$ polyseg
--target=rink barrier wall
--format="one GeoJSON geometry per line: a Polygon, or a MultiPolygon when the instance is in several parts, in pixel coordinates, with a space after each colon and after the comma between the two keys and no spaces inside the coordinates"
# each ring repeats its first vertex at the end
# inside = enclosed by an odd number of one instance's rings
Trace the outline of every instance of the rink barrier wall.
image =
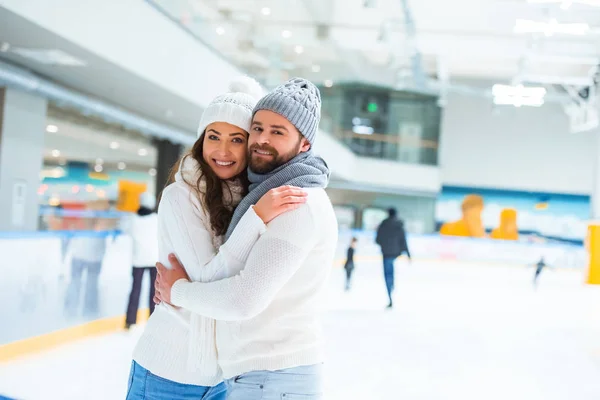
{"type": "MultiPolygon", "coordinates": [[[[3,327],[0,331],[0,362],[46,350],[77,340],[92,336],[119,331],[124,327],[124,315],[131,286],[131,238],[117,231],[94,232],[63,231],[12,234],[0,232],[0,249],[3,277],[0,281],[0,302],[15,306],[0,308],[0,317],[3,327]],[[97,313],[86,314],[81,304],[75,315],[65,314],[65,300],[67,291],[74,279],[71,269],[73,238],[105,238],[106,250],[98,279],[99,309],[97,313]]],[[[410,234],[407,239],[414,258],[424,262],[451,261],[481,267],[497,265],[512,265],[517,266],[534,265],[543,254],[547,263],[553,267],[579,270],[587,265],[587,254],[582,246],[551,243],[508,242],[485,239],[474,239],[410,234]]],[[[374,232],[342,230],[339,235],[335,266],[340,267],[344,263],[347,246],[352,236],[358,237],[359,241],[356,253],[356,263],[381,262],[380,248],[374,243],[374,232]]],[[[146,306],[149,288],[149,279],[145,278],[140,299],[140,306],[146,306]]]]}
{"type": "MultiPolygon", "coordinates": [[[[582,245],[544,241],[507,241],[482,238],[468,238],[444,236],[436,234],[408,234],[407,239],[409,248],[412,256],[420,259],[454,261],[469,263],[515,265],[533,265],[543,256],[547,264],[557,268],[581,269],[588,265],[588,253],[582,245]]],[[[350,242],[351,237],[356,237],[358,241],[358,249],[355,254],[356,257],[380,257],[380,251],[379,246],[375,244],[375,231],[345,230],[340,232],[337,253],[337,257],[345,257],[347,247],[350,242]]]]}
{"type": "MultiPolygon", "coordinates": [[[[0,346],[0,363],[7,362],[30,355],[34,355],[67,344],[86,338],[117,332],[124,329],[125,321],[125,314],[121,316],[105,318],[88,322],[83,324],[30,338],[20,340],[0,346]]],[[[149,313],[149,309],[143,309],[138,311],[137,322],[144,322],[148,319],[149,313]]]]}

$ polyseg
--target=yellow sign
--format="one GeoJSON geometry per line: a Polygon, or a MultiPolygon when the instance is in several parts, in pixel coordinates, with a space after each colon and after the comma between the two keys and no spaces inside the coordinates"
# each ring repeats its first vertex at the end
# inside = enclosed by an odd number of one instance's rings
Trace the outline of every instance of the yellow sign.
{"type": "Polygon", "coordinates": [[[119,191],[117,203],[117,210],[121,211],[130,212],[137,212],[139,208],[140,204],[140,195],[147,190],[147,185],[143,183],[134,182],[130,181],[119,181],[118,184],[119,191]]]}

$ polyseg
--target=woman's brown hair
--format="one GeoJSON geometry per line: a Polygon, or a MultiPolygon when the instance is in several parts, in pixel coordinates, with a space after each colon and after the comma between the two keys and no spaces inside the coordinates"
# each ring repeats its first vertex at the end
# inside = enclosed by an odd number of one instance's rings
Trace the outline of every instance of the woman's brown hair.
{"type": "MultiPolygon", "coordinates": [[[[196,182],[188,182],[184,180],[187,184],[194,188],[198,197],[203,199],[201,203],[208,214],[210,219],[210,223],[214,233],[219,236],[225,234],[231,221],[234,210],[230,205],[225,204],[223,193],[224,187],[231,191],[231,188],[227,185],[223,185],[222,181],[205,161],[203,157],[203,151],[205,134],[203,133],[193,146],[190,152],[184,155],[172,168],[165,187],[175,182],[175,176],[179,169],[180,165],[187,156],[192,157],[199,165],[200,174],[196,182]],[[204,178],[206,185],[205,194],[201,189],[201,182],[204,178]]],[[[242,172],[230,180],[239,180],[242,186],[242,197],[248,193],[249,181],[245,167],[242,172]]]]}

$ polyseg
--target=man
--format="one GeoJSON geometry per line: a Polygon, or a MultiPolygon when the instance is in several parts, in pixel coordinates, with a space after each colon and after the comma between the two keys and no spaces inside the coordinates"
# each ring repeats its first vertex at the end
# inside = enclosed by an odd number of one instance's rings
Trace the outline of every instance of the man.
{"type": "Polygon", "coordinates": [[[411,258],[406,239],[403,222],[397,218],[397,210],[391,207],[388,211],[388,216],[377,229],[376,243],[380,245],[383,257],[384,275],[389,301],[387,308],[391,309],[393,306],[392,294],[394,289],[394,263],[395,259],[405,252],[410,260],[411,258]]]}
{"type": "Polygon", "coordinates": [[[347,256],[346,261],[344,265],[344,268],[346,272],[346,281],[345,290],[349,292],[351,285],[351,280],[355,265],[354,264],[354,256],[355,250],[357,243],[357,238],[353,237],[349,246],[347,250],[347,256]]]}
{"type": "Polygon", "coordinates": [[[547,263],[546,265],[543,255],[535,266],[536,268],[535,274],[533,284],[534,282],[534,288],[537,289],[539,276],[543,270],[543,269],[547,267],[547,263]]]}
{"type": "Polygon", "coordinates": [[[298,395],[318,399],[322,397],[322,384],[323,339],[319,322],[319,310],[323,302],[322,296],[332,264],[337,240],[337,224],[332,205],[324,190],[329,180],[329,171],[324,161],[312,154],[320,116],[320,93],[313,83],[295,77],[266,96],[255,106],[249,141],[249,166],[250,192],[237,207],[226,237],[230,235],[244,213],[269,190],[285,184],[306,188],[308,199],[304,205],[273,220],[251,250],[243,269],[238,275],[215,282],[190,282],[176,258],[170,255],[171,270],[158,263],[157,299],[217,320],[217,343],[220,365],[228,385],[228,400],[251,400],[267,398],[291,398],[298,395]]]}

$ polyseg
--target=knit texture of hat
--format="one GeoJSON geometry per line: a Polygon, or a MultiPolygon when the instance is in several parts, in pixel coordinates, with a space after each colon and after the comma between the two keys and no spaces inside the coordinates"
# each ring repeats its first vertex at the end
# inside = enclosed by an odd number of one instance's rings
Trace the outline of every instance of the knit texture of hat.
{"type": "Polygon", "coordinates": [[[294,125],[298,130],[312,145],[315,141],[321,114],[321,96],[319,90],[314,84],[307,80],[302,78],[292,78],[284,84],[279,86],[260,100],[254,109],[254,114],[261,110],[268,110],[277,113],[284,117],[294,125]]]}
{"type": "Polygon", "coordinates": [[[228,93],[215,97],[203,112],[199,125],[197,133],[199,138],[203,133],[208,125],[215,122],[224,122],[238,127],[248,132],[250,131],[253,110],[258,100],[262,97],[263,91],[259,84],[253,79],[246,76],[242,76],[231,82],[228,93]]]}

